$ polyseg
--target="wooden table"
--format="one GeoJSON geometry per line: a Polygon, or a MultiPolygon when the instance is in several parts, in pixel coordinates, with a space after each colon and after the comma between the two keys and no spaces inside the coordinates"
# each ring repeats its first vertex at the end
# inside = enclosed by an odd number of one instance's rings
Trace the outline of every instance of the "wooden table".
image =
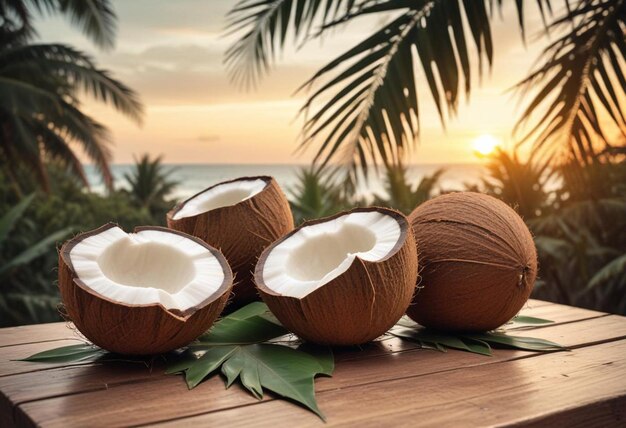
{"type": "MultiPolygon", "coordinates": [[[[492,358],[458,351],[439,352],[417,348],[413,343],[393,338],[368,345],[359,351],[337,351],[335,376],[316,380],[318,404],[327,417],[327,425],[372,426],[450,426],[529,425],[553,426],[626,424],[626,318],[597,312],[538,301],[530,301],[523,314],[555,320],[553,324],[516,331],[512,334],[537,337],[555,341],[570,348],[570,352],[540,353],[511,350],[495,350],[492,358]]],[[[295,405],[268,394],[263,401],[257,401],[238,386],[225,390],[223,380],[216,376],[189,392],[180,376],[164,375],[159,364],[150,368],[137,364],[120,363],[73,365],[54,365],[11,361],[43,350],[74,343],[72,331],[63,323],[0,329],[0,427],[41,425],[47,427],[145,425],[172,426],[312,426],[321,427],[325,424],[313,414],[295,405]]]]}

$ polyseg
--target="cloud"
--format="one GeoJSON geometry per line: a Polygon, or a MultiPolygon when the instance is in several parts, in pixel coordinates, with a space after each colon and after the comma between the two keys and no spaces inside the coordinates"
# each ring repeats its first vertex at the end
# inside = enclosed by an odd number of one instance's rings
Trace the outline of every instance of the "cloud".
{"type": "Polygon", "coordinates": [[[138,92],[147,105],[208,104],[252,102],[290,99],[293,93],[318,67],[314,64],[290,64],[278,66],[264,79],[257,89],[249,91],[243,91],[230,81],[227,71],[222,62],[223,46],[187,44],[183,45],[153,45],[137,53],[127,52],[120,52],[109,55],[101,61],[121,80],[138,92]]]}
{"type": "Polygon", "coordinates": [[[220,136],[215,134],[212,134],[208,135],[201,135],[196,138],[196,142],[197,141],[205,143],[210,143],[220,141],[220,136]]]}

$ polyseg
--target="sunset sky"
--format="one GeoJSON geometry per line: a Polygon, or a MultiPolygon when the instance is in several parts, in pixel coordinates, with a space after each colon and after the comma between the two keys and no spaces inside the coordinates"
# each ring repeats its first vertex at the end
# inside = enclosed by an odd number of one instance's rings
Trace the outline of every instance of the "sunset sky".
{"type": "MultiPolygon", "coordinates": [[[[133,155],[142,153],[163,154],[167,163],[306,163],[314,151],[294,155],[302,120],[296,116],[306,94],[293,94],[294,90],[323,65],[362,39],[383,22],[378,18],[361,19],[320,42],[316,41],[299,50],[288,48],[270,75],[261,81],[258,89],[246,92],[231,84],[222,61],[224,51],[233,40],[222,36],[227,12],[234,2],[223,0],[143,0],[123,1],[113,1],[119,18],[116,48],[110,52],[100,52],[75,29],[59,18],[41,18],[37,25],[42,41],[69,43],[95,56],[100,67],[111,70],[117,78],[139,92],[146,107],[146,118],[141,128],[109,108],[86,101],[87,111],[110,128],[114,139],[114,163],[132,163],[133,155]]],[[[522,43],[512,2],[506,2],[502,19],[494,18],[495,63],[490,73],[484,73],[481,86],[477,75],[473,76],[473,88],[470,101],[462,100],[458,117],[448,124],[447,132],[443,130],[422,75],[418,84],[422,130],[421,141],[412,156],[412,161],[418,163],[478,162],[472,143],[479,135],[489,134],[510,144],[512,126],[520,111],[516,96],[505,91],[526,75],[548,39],[536,37],[542,26],[534,3],[530,1],[526,18],[529,29],[526,48],[522,43]]]]}

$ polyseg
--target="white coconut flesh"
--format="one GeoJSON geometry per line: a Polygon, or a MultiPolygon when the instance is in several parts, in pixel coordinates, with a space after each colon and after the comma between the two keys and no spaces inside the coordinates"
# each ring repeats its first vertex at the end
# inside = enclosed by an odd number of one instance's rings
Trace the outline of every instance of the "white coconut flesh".
{"type": "Polygon", "coordinates": [[[165,308],[183,311],[196,307],[218,291],[224,280],[224,271],[219,261],[207,248],[193,240],[175,233],[156,230],[143,230],[136,233],[128,234],[118,227],[112,227],[82,240],[70,250],[70,259],[75,273],[85,286],[109,300],[128,305],[143,305],[159,303],[165,308]]]}
{"type": "Polygon", "coordinates": [[[174,220],[190,217],[219,208],[235,205],[252,197],[261,192],[266,187],[268,183],[261,179],[252,179],[248,180],[238,180],[217,185],[186,201],[182,207],[177,211],[173,217],[174,220]]]}
{"type": "Polygon", "coordinates": [[[386,258],[393,250],[401,237],[401,227],[394,217],[378,212],[373,211],[351,213],[325,222],[303,227],[273,248],[266,258],[262,272],[263,282],[266,287],[280,295],[302,298],[336,278],[349,269],[355,258],[373,262],[386,258]]]}

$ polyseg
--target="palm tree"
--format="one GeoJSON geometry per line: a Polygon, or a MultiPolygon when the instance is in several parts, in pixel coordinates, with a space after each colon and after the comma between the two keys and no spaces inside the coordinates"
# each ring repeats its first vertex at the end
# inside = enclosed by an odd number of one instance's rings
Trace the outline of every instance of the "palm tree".
{"type": "Polygon", "coordinates": [[[139,123],[142,116],[142,106],[135,92],[112,77],[109,72],[98,68],[89,56],[69,46],[61,44],[30,44],[36,33],[32,25],[32,12],[65,14],[84,31],[97,46],[106,49],[113,47],[115,28],[115,16],[109,0],[6,0],[0,3],[0,114],[0,162],[18,188],[16,171],[19,166],[27,166],[35,173],[42,187],[47,190],[49,186],[45,164],[50,160],[59,160],[87,186],[87,181],[82,165],[76,153],[76,148],[81,148],[87,156],[98,168],[107,186],[112,187],[112,178],[109,165],[111,158],[109,137],[106,127],[81,111],[80,94],[85,93],[102,102],[111,104],[114,108],[139,123]]]}
{"type": "Polygon", "coordinates": [[[166,199],[172,192],[178,183],[170,179],[171,171],[166,171],[162,164],[162,156],[158,156],[153,159],[148,154],[144,154],[139,159],[135,159],[135,165],[133,171],[125,174],[125,178],[130,186],[130,195],[141,208],[148,210],[152,215],[161,212],[165,213],[169,207],[169,205],[166,199]]]}
{"type": "Polygon", "coordinates": [[[473,186],[468,186],[468,190],[478,191],[489,194],[502,200],[511,206],[527,221],[545,214],[551,202],[549,186],[554,184],[557,172],[550,157],[539,159],[532,156],[526,160],[522,160],[516,151],[509,152],[499,149],[490,156],[487,164],[486,177],[482,178],[481,184],[473,186]]]}
{"type": "Polygon", "coordinates": [[[334,214],[340,211],[351,207],[359,202],[353,200],[346,195],[345,189],[337,179],[337,170],[327,169],[316,169],[312,167],[300,168],[297,175],[298,181],[293,187],[289,189],[290,203],[293,212],[295,223],[299,224],[306,220],[316,219],[334,214]]]}
{"type": "Polygon", "coordinates": [[[387,206],[399,210],[406,214],[410,213],[419,205],[434,197],[436,189],[441,177],[445,171],[444,169],[438,169],[431,174],[423,176],[419,182],[413,187],[407,175],[406,167],[401,163],[389,167],[386,172],[386,178],[384,183],[387,196],[376,195],[374,202],[377,205],[387,206]]]}
{"type": "MultiPolygon", "coordinates": [[[[494,51],[491,30],[491,18],[502,5],[502,1],[410,0],[241,0],[229,13],[229,24],[231,31],[242,36],[226,52],[225,62],[230,67],[234,81],[251,86],[271,67],[277,52],[290,40],[303,43],[327,34],[329,30],[366,15],[379,15],[388,21],[369,37],[334,59],[312,76],[300,89],[309,89],[318,84],[301,110],[306,116],[301,144],[303,148],[317,142],[318,148],[314,161],[323,165],[332,160],[345,160],[353,172],[359,169],[367,173],[367,164],[397,165],[418,139],[420,131],[416,65],[420,64],[443,125],[456,113],[460,92],[470,93],[472,70],[469,59],[469,37],[474,41],[480,74],[485,63],[492,65],[494,51]]],[[[535,138],[537,147],[565,148],[585,158],[596,156],[598,150],[608,145],[599,116],[602,108],[621,132],[625,132],[623,101],[626,85],[621,63],[626,57],[626,46],[623,29],[626,25],[626,0],[581,0],[572,5],[568,0],[549,23],[553,10],[551,0],[537,0],[536,4],[544,20],[545,30],[563,34],[545,49],[540,65],[518,87],[524,96],[534,84],[545,83],[522,113],[518,128],[530,125],[529,133],[521,139],[535,138]],[[531,117],[542,104],[548,113],[536,120],[531,117]]],[[[525,32],[524,17],[529,2],[516,1],[515,5],[522,38],[525,32]]]]}

